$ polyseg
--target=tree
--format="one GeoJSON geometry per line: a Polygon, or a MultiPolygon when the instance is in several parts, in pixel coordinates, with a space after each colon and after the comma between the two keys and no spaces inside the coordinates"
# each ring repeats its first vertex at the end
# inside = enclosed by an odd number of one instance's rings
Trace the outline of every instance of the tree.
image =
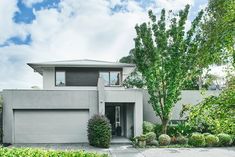
{"type": "Polygon", "coordinates": [[[208,54],[203,53],[200,51],[202,43],[204,42],[199,25],[204,11],[200,11],[198,15],[191,24],[191,28],[185,33],[185,25],[189,10],[189,5],[186,5],[185,9],[180,11],[177,15],[168,18],[170,23],[168,28],[167,24],[166,15],[164,8],[161,12],[160,20],[156,22],[156,17],[150,9],[149,14],[150,22],[141,24],[136,26],[137,37],[135,39],[134,60],[138,70],[142,75],[145,81],[145,85],[147,88],[150,98],[149,103],[151,103],[156,115],[160,117],[163,126],[162,132],[166,133],[171,111],[174,105],[180,98],[181,91],[183,88],[185,82],[202,68],[207,66],[206,62],[204,62],[203,58],[207,58],[208,54]]]}
{"type": "Polygon", "coordinates": [[[194,106],[188,107],[189,115],[188,119],[190,125],[195,127],[197,128],[200,126],[201,129],[207,130],[213,133],[217,134],[222,133],[226,133],[234,135],[235,133],[235,81],[235,77],[233,77],[228,81],[228,85],[226,89],[221,92],[219,96],[211,96],[206,98],[200,103],[194,106]]]}
{"type": "Polygon", "coordinates": [[[235,4],[234,0],[209,0],[208,5],[202,26],[203,33],[205,40],[203,51],[209,51],[210,53],[214,53],[218,56],[217,60],[218,62],[225,61],[229,61],[230,62],[232,60],[227,60],[233,57],[234,61],[235,59],[235,48],[234,50],[235,42],[235,4]],[[221,60],[221,57],[223,57],[223,60],[221,60]]]}

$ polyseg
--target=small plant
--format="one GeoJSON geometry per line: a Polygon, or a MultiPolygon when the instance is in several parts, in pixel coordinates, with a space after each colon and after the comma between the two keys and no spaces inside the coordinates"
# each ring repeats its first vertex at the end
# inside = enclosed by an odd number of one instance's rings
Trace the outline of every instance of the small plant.
{"type": "Polygon", "coordinates": [[[107,148],[109,147],[111,138],[111,126],[109,120],[103,115],[95,115],[89,120],[88,125],[88,138],[90,145],[98,147],[107,148]]]}
{"type": "Polygon", "coordinates": [[[165,146],[170,144],[171,140],[170,136],[167,135],[167,134],[163,134],[159,136],[159,143],[161,146],[165,146]]]}
{"type": "Polygon", "coordinates": [[[181,145],[185,145],[188,144],[188,138],[181,135],[176,138],[176,143],[181,145]]]}
{"type": "Polygon", "coordinates": [[[154,140],[156,139],[156,134],[154,132],[150,132],[146,134],[145,133],[146,138],[146,142],[149,143],[154,140]]]}
{"type": "Polygon", "coordinates": [[[203,133],[203,134],[205,137],[212,134],[208,133],[203,133]]]}
{"type": "Polygon", "coordinates": [[[154,124],[150,122],[144,121],[143,124],[143,133],[145,134],[150,132],[154,132],[155,125],[154,124]]]}
{"type": "Polygon", "coordinates": [[[138,141],[138,145],[140,148],[144,148],[146,145],[146,136],[144,135],[140,135],[142,136],[137,137],[138,141]]]}
{"type": "Polygon", "coordinates": [[[193,133],[191,137],[189,139],[189,144],[196,147],[204,147],[205,145],[205,138],[203,134],[197,133],[193,133]]]}
{"type": "Polygon", "coordinates": [[[217,146],[219,142],[219,138],[217,136],[213,135],[210,134],[210,135],[205,136],[206,147],[207,146],[212,147],[213,146],[217,146]]]}
{"type": "Polygon", "coordinates": [[[219,145],[222,146],[228,146],[232,144],[233,140],[231,136],[227,134],[223,133],[218,134],[217,136],[219,139],[219,145]]]}
{"type": "Polygon", "coordinates": [[[175,136],[172,136],[171,139],[171,144],[177,144],[176,138],[177,139],[175,136]]]}

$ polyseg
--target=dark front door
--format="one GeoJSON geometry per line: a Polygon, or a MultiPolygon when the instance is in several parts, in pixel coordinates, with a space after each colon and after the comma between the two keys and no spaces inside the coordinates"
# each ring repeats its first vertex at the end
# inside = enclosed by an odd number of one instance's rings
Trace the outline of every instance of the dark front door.
{"type": "Polygon", "coordinates": [[[110,123],[112,127],[112,135],[115,135],[116,126],[115,123],[115,106],[106,106],[105,109],[105,113],[106,117],[110,120],[110,123]]]}

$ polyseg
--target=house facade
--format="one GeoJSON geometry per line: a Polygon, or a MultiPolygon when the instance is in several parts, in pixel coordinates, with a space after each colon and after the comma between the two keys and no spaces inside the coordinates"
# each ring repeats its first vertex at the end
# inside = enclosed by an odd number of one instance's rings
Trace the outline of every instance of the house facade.
{"type": "Polygon", "coordinates": [[[43,90],[3,90],[3,97],[4,101],[3,112],[3,143],[81,143],[88,142],[87,135],[87,122],[94,114],[105,114],[110,121],[112,128],[112,135],[117,136],[130,137],[142,134],[143,112],[143,97],[142,90],[136,89],[127,89],[122,86],[122,82],[134,69],[136,65],[130,64],[90,60],[77,60],[73,61],[67,61],[36,63],[27,64],[43,77],[43,90]]]}
{"type": "MultiPolygon", "coordinates": [[[[156,115],[153,110],[151,104],[148,104],[149,96],[146,90],[142,89],[130,89],[124,88],[122,83],[131,73],[135,69],[135,65],[129,64],[91,60],[76,60],[72,61],[61,61],[55,62],[33,63],[28,64],[33,70],[41,75],[43,79],[43,89],[32,89],[28,90],[18,89],[11,89],[3,90],[3,143],[84,143],[88,142],[87,135],[87,125],[88,121],[93,115],[98,114],[106,115],[110,121],[112,128],[112,135],[124,137],[128,138],[142,134],[142,127],[143,121],[149,121],[155,123],[160,123],[160,119],[156,115]]],[[[202,96],[198,90],[188,91],[182,91],[181,100],[175,104],[171,117],[172,122],[186,119],[179,116],[182,108],[182,104],[197,104],[206,96],[202,96]]],[[[219,91],[208,91],[207,95],[218,95],[219,91]]]]}

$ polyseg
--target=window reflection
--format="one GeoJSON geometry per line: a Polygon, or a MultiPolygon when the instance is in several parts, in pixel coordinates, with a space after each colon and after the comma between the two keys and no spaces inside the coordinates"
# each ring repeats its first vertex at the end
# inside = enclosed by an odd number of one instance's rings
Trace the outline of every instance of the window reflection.
{"type": "Polygon", "coordinates": [[[110,72],[110,85],[120,85],[120,72],[110,72]]]}
{"type": "Polygon", "coordinates": [[[100,72],[100,77],[103,78],[104,82],[105,87],[106,86],[109,86],[109,72],[100,72]]]}
{"type": "Polygon", "coordinates": [[[56,86],[65,86],[65,72],[63,71],[57,71],[56,74],[56,86]]]}

